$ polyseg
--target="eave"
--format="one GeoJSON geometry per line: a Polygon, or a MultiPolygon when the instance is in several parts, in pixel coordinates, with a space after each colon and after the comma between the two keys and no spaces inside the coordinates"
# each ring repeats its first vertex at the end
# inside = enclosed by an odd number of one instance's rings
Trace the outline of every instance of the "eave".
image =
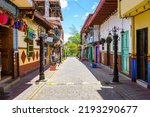
{"type": "Polygon", "coordinates": [[[117,0],[101,0],[101,1],[97,7],[94,13],[93,14],[93,15],[90,21],[89,22],[89,26],[94,25],[100,25],[107,19],[115,12],[116,12],[117,8],[117,0]]]}

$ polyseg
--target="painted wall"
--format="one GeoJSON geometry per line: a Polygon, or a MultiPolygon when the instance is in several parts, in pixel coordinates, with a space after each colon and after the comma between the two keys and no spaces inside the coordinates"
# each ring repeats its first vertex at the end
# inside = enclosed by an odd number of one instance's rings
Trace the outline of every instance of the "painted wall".
{"type": "MultiPolygon", "coordinates": [[[[26,35],[24,32],[18,31],[18,43],[19,59],[19,70],[20,76],[22,76],[31,71],[35,69],[39,68],[40,52],[40,46],[38,45],[37,44],[35,40],[38,39],[38,32],[39,28],[43,28],[41,27],[36,23],[32,20],[27,18],[25,19],[24,20],[30,28],[32,28],[35,32],[36,37],[35,38],[33,42],[34,42],[34,52],[32,56],[31,57],[27,57],[27,44],[24,40],[24,39],[26,35]]],[[[44,50],[45,48],[44,53],[44,63],[47,64],[49,63],[49,55],[48,57],[46,53],[47,49],[45,47],[44,50]]]]}
{"type": "Polygon", "coordinates": [[[99,41],[99,25],[94,25],[94,41],[99,41]]]}
{"type": "MultiPolygon", "coordinates": [[[[18,31],[18,41],[19,55],[19,61],[20,59],[19,64],[20,66],[23,65],[38,61],[39,60],[39,56],[38,59],[34,59],[33,57],[30,57],[30,59],[27,59],[27,44],[24,40],[25,36],[26,36],[24,32],[18,31]],[[23,58],[24,60],[24,55],[25,56],[26,56],[24,61],[23,58]]],[[[35,22],[30,19],[24,19],[29,27],[33,29],[34,29],[36,36],[36,38],[34,39],[38,39],[38,26],[35,22]]],[[[38,47],[35,40],[34,41],[34,47],[35,49],[34,50],[36,55],[38,53],[39,55],[39,45],[38,47]]]]}
{"type": "Polygon", "coordinates": [[[121,12],[121,15],[123,16],[130,15],[128,14],[133,15],[134,15],[138,12],[144,9],[139,7],[143,6],[142,5],[148,2],[148,0],[122,0],[120,5],[121,9],[120,8],[121,12]],[[135,9],[138,9],[138,11],[135,11],[135,9]]]}
{"type": "MultiPolygon", "coordinates": [[[[135,33],[135,38],[136,38],[136,34],[136,30],[148,27],[148,53],[150,57],[150,40],[149,42],[150,38],[150,22],[148,17],[150,17],[150,10],[149,10],[145,12],[143,12],[143,13],[138,15],[134,17],[135,25],[135,30],[134,35],[135,33]]],[[[134,38],[135,42],[134,40],[135,44],[136,44],[136,39],[135,39],[134,38]]],[[[136,51],[136,47],[135,45],[135,49],[136,51]]]]}
{"type": "MultiPolygon", "coordinates": [[[[112,28],[115,26],[120,28],[122,29],[123,27],[124,31],[129,31],[129,52],[130,54],[132,49],[131,34],[131,30],[130,32],[131,28],[131,19],[123,19],[123,20],[118,17],[118,13],[116,13],[113,15],[106,21],[100,26],[100,38],[104,38],[106,39],[110,31],[112,35],[113,34],[112,32],[112,28]]],[[[121,52],[121,37],[118,42],[118,52],[121,52]]],[[[104,46],[104,50],[102,50],[102,45],[100,48],[101,51],[107,51],[106,48],[107,50],[107,45],[105,42],[104,46]]],[[[117,33],[119,36],[120,38],[121,36],[121,31],[120,29],[117,33]]],[[[113,51],[113,44],[111,41],[111,51],[113,51]]]]}

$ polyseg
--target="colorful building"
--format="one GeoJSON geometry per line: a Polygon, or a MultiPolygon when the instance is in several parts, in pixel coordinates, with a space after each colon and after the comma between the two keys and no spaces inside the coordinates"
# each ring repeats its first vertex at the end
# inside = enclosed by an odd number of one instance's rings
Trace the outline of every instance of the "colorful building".
{"type": "Polygon", "coordinates": [[[100,63],[104,65],[108,66],[112,68],[114,67],[114,58],[113,39],[113,30],[114,26],[117,27],[117,33],[119,37],[118,40],[118,67],[119,71],[123,73],[128,76],[130,76],[130,71],[129,56],[131,52],[132,43],[131,42],[131,29],[130,31],[131,24],[131,20],[130,18],[126,19],[122,19],[118,17],[117,6],[117,0],[111,2],[107,2],[107,0],[102,0],[97,7],[90,20],[86,21],[85,21],[87,25],[86,26],[88,30],[91,29],[94,31],[94,42],[93,46],[94,50],[94,57],[95,63],[100,63]]]}
{"type": "MultiPolygon", "coordinates": [[[[19,57],[18,46],[17,29],[14,27],[15,21],[19,14],[19,9],[13,4],[10,1],[2,0],[0,2],[0,92],[3,92],[5,89],[2,87],[7,86],[7,82],[11,82],[12,84],[19,81],[19,62],[18,62],[19,60],[18,55],[19,57]]],[[[10,87],[5,87],[8,88],[10,87]]]]}
{"type": "MultiPolygon", "coordinates": [[[[133,80],[131,81],[137,82],[145,87],[150,87],[150,64],[149,60],[150,52],[149,43],[150,45],[149,36],[149,28],[150,24],[148,18],[150,15],[150,1],[148,0],[138,0],[134,1],[126,0],[112,0],[111,2],[108,0],[101,0],[92,16],[88,16],[88,17],[83,26],[81,32],[83,44],[86,48],[86,38],[88,33],[91,29],[94,31],[94,40],[96,40],[95,38],[98,38],[98,42],[95,44],[99,43],[99,55],[97,54],[97,50],[95,48],[94,54],[95,62],[97,62],[97,57],[98,55],[100,64],[102,64],[111,67],[112,69],[114,65],[113,60],[114,62],[113,38],[112,36],[114,25],[117,29],[117,35],[119,36],[118,41],[118,60],[117,58],[119,72],[120,72],[128,76],[133,80]]],[[[82,51],[85,51],[84,47],[82,51]]],[[[95,46],[94,44],[93,47],[95,46]]]]}
{"type": "Polygon", "coordinates": [[[142,84],[146,87],[150,88],[150,24],[149,20],[150,14],[150,0],[138,0],[134,1],[126,0],[121,0],[123,1],[118,1],[118,6],[119,14],[121,18],[131,18],[132,20],[132,40],[131,38],[132,44],[131,55],[130,59],[130,63],[132,67],[132,80],[137,82],[142,81],[142,84]]]}
{"type": "Polygon", "coordinates": [[[90,13],[86,20],[83,27],[82,26],[81,33],[81,40],[82,38],[81,43],[82,43],[81,52],[81,59],[83,60],[87,59],[85,60],[90,60],[90,61],[94,60],[94,53],[93,55],[94,51],[93,45],[94,41],[94,31],[89,29],[88,24],[88,23],[92,17],[92,13],[91,15],[90,13]]]}
{"type": "Polygon", "coordinates": [[[45,67],[49,67],[51,63],[51,62],[52,54],[51,56],[52,51],[56,51],[57,58],[60,63],[62,58],[63,36],[63,29],[61,23],[62,19],[63,21],[61,10],[60,1],[58,0],[22,0],[24,1],[16,0],[11,0],[7,1],[0,1],[0,56],[0,67],[0,94],[5,92],[21,78],[28,73],[40,67],[40,39],[39,39],[41,35],[44,35],[44,65],[45,67]],[[43,6],[44,7],[39,7],[39,6],[43,6]]]}

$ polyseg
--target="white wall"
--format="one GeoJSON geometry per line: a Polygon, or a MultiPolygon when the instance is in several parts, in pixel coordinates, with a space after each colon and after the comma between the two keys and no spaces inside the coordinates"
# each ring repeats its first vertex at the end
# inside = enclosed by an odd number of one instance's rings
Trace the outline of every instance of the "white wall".
{"type": "Polygon", "coordinates": [[[94,41],[99,41],[99,25],[94,25],[94,41]]]}
{"type": "MultiPolygon", "coordinates": [[[[124,30],[125,31],[129,31],[129,53],[131,53],[131,48],[132,50],[131,44],[132,46],[131,41],[131,33],[130,28],[131,30],[130,26],[131,28],[131,20],[129,19],[119,19],[118,14],[116,13],[113,15],[106,21],[100,26],[100,38],[105,38],[105,40],[108,35],[110,31],[112,35],[113,34],[112,32],[112,28],[115,26],[120,28],[121,29],[117,31],[117,33],[119,36],[120,38],[121,36],[121,34],[120,34],[122,27],[124,30]]],[[[118,52],[121,52],[121,37],[118,42],[118,52]]],[[[105,48],[106,49],[102,50],[102,46],[100,46],[100,50],[102,51],[106,51],[107,45],[105,42],[105,48]]],[[[111,41],[111,51],[113,51],[113,44],[111,41]]]]}

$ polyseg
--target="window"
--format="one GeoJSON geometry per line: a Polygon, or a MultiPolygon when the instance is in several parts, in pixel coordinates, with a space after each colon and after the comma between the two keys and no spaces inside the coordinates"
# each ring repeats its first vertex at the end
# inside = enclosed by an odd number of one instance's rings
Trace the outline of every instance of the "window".
{"type": "Polygon", "coordinates": [[[34,45],[33,40],[35,36],[34,31],[33,29],[29,28],[28,27],[27,36],[28,41],[29,40],[27,44],[27,55],[28,57],[32,57],[32,56],[34,52],[34,45]]]}

